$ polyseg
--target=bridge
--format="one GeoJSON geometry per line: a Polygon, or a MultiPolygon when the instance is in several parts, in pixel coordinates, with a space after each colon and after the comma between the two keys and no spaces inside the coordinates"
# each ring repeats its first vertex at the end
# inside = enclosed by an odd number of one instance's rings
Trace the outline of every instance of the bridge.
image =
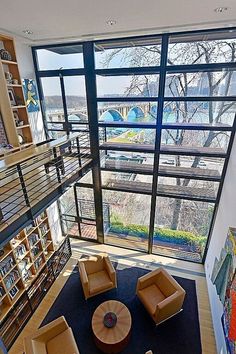
{"type": "MultiPolygon", "coordinates": [[[[148,114],[152,114],[155,118],[156,111],[156,107],[157,107],[155,103],[143,102],[139,103],[136,105],[131,102],[123,105],[123,103],[111,105],[106,105],[98,108],[98,112],[99,120],[104,121],[102,120],[113,121],[131,121],[135,119],[144,117],[148,114]]],[[[78,109],[68,109],[68,116],[70,121],[79,121],[79,120],[83,122],[87,121],[87,107],[82,107],[78,109]]],[[[48,122],[64,122],[64,113],[60,110],[53,112],[48,113],[48,122]]]]}

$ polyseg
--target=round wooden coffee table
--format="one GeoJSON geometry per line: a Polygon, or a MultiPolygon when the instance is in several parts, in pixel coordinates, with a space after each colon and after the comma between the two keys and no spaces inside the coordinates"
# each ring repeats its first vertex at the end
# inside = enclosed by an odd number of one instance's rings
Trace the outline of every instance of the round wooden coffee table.
{"type": "Polygon", "coordinates": [[[123,350],[128,343],[130,335],[132,322],[131,315],[127,307],[123,303],[114,300],[110,300],[105,302],[98,306],[93,315],[92,320],[92,328],[96,345],[102,351],[109,354],[118,353],[123,350]],[[104,325],[104,315],[110,312],[116,314],[117,321],[113,328],[109,328],[104,325]]]}

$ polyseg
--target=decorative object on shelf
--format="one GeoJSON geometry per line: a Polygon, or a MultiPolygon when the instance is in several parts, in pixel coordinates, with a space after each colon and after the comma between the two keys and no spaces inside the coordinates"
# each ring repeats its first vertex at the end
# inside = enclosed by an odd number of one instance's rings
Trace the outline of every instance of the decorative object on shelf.
{"type": "Polygon", "coordinates": [[[9,72],[5,72],[5,77],[8,84],[11,84],[12,82],[13,75],[9,72]]]}
{"type": "Polygon", "coordinates": [[[25,143],[25,139],[24,139],[23,135],[18,133],[18,136],[19,142],[21,145],[25,143]]]}
{"type": "MultiPolygon", "coordinates": [[[[19,68],[16,57],[14,38],[6,35],[0,34],[0,42],[1,44],[0,49],[1,51],[0,58],[0,101],[4,103],[1,106],[1,114],[0,121],[1,143],[8,143],[14,146],[15,151],[29,147],[27,146],[33,144],[33,138],[27,109],[24,98],[24,92],[19,68]],[[24,130],[23,135],[26,144],[20,145],[18,137],[19,129],[13,117],[12,110],[18,108],[20,109],[19,114],[20,120],[24,121],[24,130]],[[4,48],[11,53],[11,61],[1,60],[4,56],[5,60],[8,54],[5,50],[1,50],[1,48],[4,48]]],[[[0,156],[11,153],[11,152],[0,148],[0,156]]]]}
{"type": "Polygon", "coordinates": [[[30,233],[36,226],[34,222],[32,222],[32,223],[26,226],[25,229],[26,233],[30,233]]]}
{"type": "Polygon", "coordinates": [[[0,257],[4,255],[4,249],[0,249],[0,257]]]}
{"type": "Polygon", "coordinates": [[[13,110],[13,114],[17,128],[19,126],[20,120],[18,115],[18,111],[17,110],[13,110]]]}
{"type": "Polygon", "coordinates": [[[31,79],[24,79],[22,80],[23,86],[24,94],[27,108],[29,113],[34,112],[36,112],[40,110],[39,107],[39,99],[37,91],[36,84],[35,80],[31,79]]]}
{"type": "Polygon", "coordinates": [[[117,318],[116,314],[112,312],[109,312],[104,315],[104,317],[103,322],[105,327],[109,328],[113,328],[116,324],[117,322],[117,318]]]}
{"type": "Polygon", "coordinates": [[[8,92],[11,105],[12,106],[16,106],[17,104],[17,103],[14,91],[12,88],[8,88],[8,92]]]}
{"type": "Polygon", "coordinates": [[[2,262],[1,260],[0,267],[0,274],[1,276],[5,276],[6,272],[7,274],[15,264],[14,260],[12,256],[7,256],[2,262]]]}
{"type": "MultiPolygon", "coordinates": [[[[3,286],[0,285],[0,298],[4,296],[5,295],[5,291],[3,287],[3,286]]],[[[0,301],[1,301],[1,300],[0,299],[0,301]]]]}
{"type": "Polygon", "coordinates": [[[24,105],[24,101],[22,100],[20,96],[16,95],[15,94],[15,98],[17,106],[23,106],[24,105]]]}
{"type": "Polygon", "coordinates": [[[18,287],[15,285],[9,292],[9,294],[12,300],[14,298],[19,291],[18,287]]]}
{"type": "Polygon", "coordinates": [[[1,49],[0,52],[0,58],[3,60],[11,61],[12,60],[12,56],[11,55],[7,50],[3,49],[1,49]]]}

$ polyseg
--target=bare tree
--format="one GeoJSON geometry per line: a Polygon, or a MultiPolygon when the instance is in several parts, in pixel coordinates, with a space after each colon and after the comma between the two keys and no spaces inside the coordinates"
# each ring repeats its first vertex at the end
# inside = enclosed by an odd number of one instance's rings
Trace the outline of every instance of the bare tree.
{"type": "MultiPolygon", "coordinates": [[[[236,74],[229,70],[223,70],[216,72],[207,71],[205,72],[184,72],[175,74],[167,75],[166,80],[165,95],[173,97],[173,101],[165,103],[165,110],[170,111],[173,118],[173,112],[175,117],[175,123],[207,123],[211,125],[216,125],[227,122],[226,116],[231,114],[233,109],[236,107],[236,102],[226,102],[222,101],[216,102],[211,101],[207,102],[199,102],[175,101],[175,97],[203,96],[233,96],[236,92],[236,74]],[[201,122],[199,116],[204,116],[206,120],[201,122]]],[[[168,65],[205,63],[207,64],[219,62],[236,62],[236,40],[212,40],[210,41],[191,41],[184,43],[174,43],[169,45],[168,61],[168,65]]],[[[104,56],[103,66],[108,67],[114,58],[119,59],[121,66],[133,66],[138,67],[154,65],[158,65],[160,60],[161,50],[160,44],[155,45],[115,49],[104,56]]],[[[209,131],[204,131],[196,133],[182,129],[176,130],[166,130],[162,137],[169,143],[176,146],[186,146],[194,144],[198,144],[203,147],[226,148],[229,137],[225,132],[209,131]]],[[[130,86],[126,88],[124,94],[128,95],[147,96],[154,96],[158,86],[158,75],[133,75],[130,82],[130,86]]],[[[179,226],[182,203],[181,199],[175,199],[173,209],[171,228],[176,230],[179,226]]],[[[184,179],[176,178],[176,185],[188,187],[191,184],[189,179],[184,179]]],[[[191,167],[194,168],[199,167],[200,157],[195,157],[192,162],[191,167]]],[[[175,157],[175,166],[181,167],[181,159],[179,155],[175,157]]],[[[203,186],[213,188],[213,184],[200,182],[203,186]]]]}

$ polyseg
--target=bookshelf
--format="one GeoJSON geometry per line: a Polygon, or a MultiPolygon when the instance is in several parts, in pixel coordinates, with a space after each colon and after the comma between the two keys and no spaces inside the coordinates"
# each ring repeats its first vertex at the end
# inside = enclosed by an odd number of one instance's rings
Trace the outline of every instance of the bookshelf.
{"type": "Polygon", "coordinates": [[[29,288],[47,262],[54,253],[54,246],[47,214],[45,210],[28,226],[24,229],[14,238],[7,244],[3,247],[0,258],[0,322],[2,321],[22,294],[29,288]]]}
{"type": "Polygon", "coordinates": [[[11,55],[11,60],[0,59],[0,110],[2,118],[8,141],[8,143],[12,145],[14,149],[19,148],[25,148],[33,143],[32,136],[27,109],[25,102],[23,88],[16,56],[16,51],[15,49],[14,38],[0,34],[0,49],[5,49],[11,55]]]}
{"type": "MultiPolygon", "coordinates": [[[[0,320],[0,337],[3,341],[3,342],[8,351],[24,327],[27,322],[31,317],[54,282],[71,256],[71,250],[69,238],[67,236],[58,247],[50,256],[50,252],[45,256],[46,262],[33,278],[23,282],[25,289],[21,289],[14,299],[14,303],[6,302],[3,309],[2,316],[3,320],[0,320]]],[[[13,245],[16,247],[20,244],[25,242],[25,238],[22,233],[22,237],[13,245]]],[[[41,248],[51,250],[53,247],[49,244],[41,248]]],[[[10,255],[13,252],[10,246],[8,249],[10,255]]]]}

